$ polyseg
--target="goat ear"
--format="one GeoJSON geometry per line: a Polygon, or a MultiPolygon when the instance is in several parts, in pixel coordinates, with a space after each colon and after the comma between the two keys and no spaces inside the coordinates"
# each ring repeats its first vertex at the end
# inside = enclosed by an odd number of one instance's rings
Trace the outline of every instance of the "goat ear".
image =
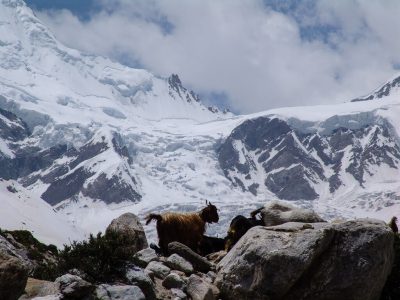
{"type": "Polygon", "coordinates": [[[209,205],[209,203],[207,199],[206,201],[206,205],[209,205]]]}

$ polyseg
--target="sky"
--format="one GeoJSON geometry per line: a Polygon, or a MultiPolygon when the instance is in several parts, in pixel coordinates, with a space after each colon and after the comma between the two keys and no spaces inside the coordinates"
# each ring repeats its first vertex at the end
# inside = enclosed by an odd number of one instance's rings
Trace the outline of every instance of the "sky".
{"type": "Polygon", "coordinates": [[[400,1],[396,0],[286,0],[190,0],[186,1],[176,0],[27,0],[28,4],[61,41],[68,46],[90,53],[106,56],[129,66],[146,69],[159,76],[166,77],[173,73],[178,74],[184,85],[200,94],[205,100],[221,106],[226,106],[236,113],[250,113],[277,107],[340,103],[369,93],[400,72],[400,1]]]}

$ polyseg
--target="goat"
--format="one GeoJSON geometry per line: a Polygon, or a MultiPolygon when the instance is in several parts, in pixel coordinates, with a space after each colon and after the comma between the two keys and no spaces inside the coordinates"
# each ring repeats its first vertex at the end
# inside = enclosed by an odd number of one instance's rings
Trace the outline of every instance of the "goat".
{"type": "Polygon", "coordinates": [[[216,206],[212,205],[211,202],[206,202],[207,206],[198,212],[183,213],[175,212],[170,212],[159,214],[149,214],[146,218],[146,226],[154,219],[157,223],[156,227],[159,240],[159,247],[164,254],[168,254],[168,244],[175,241],[179,242],[187,246],[197,253],[199,252],[199,247],[206,228],[206,223],[218,223],[219,218],[216,206]]]}
{"type": "Polygon", "coordinates": [[[388,225],[389,225],[389,226],[392,230],[394,233],[398,233],[398,228],[396,223],[397,219],[397,217],[392,217],[392,218],[388,225]]]}
{"type": "Polygon", "coordinates": [[[255,215],[250,218],[247,218],[241,215],[239,215],[232,219],[232,220],[230,224],[228,232],[225,243],[225,251],[229,251],[250,228],[257,226],[264,226],[264,224],[263,220],[260,220],[255,217],[255,215]]]}
{"type": "Polygon", "coordinates": [[[212,253],[218,252],[225,249],[225,246],[226,238],[222,238],[214,237],[203,235],[200,245],[199,249],[200,251],[200,255],[205,256],[206,256],[212,253]]]}
{"type": "Polygon", "coordinates": [[[274,226],[290,222],[316,223],[321,222],[326,222],[313,211],[309,209],[304,209],[293,206],[284,202],[278,201],[271,201],[264,206],[252,212],[251,215],[254,219],[258,213],[260,214],[264,222],[264,226],[274,226]]]}

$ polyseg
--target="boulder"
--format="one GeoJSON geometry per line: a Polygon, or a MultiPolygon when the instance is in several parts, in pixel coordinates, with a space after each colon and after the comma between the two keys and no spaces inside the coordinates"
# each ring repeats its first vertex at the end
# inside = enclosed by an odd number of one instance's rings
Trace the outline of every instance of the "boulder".
{"type": "Polygon", "coordinates": [[[190,274],[194,272],[194,270],[192,264],[177,254],[173,254],[167,258],[166,262],[165,262],[167,266],[174,270],[176,270],[184,272],[186,274],[190,274]]]}
{"type": "Polygon", "coordinates": [[[33,278],[28,278],[27,283],[25,289],[25,294],[18,300],[31,299],[37,297],[42,297],[46,296],[55,295],[59,293],[59,285],[54,282],[47,281],[35,279],[33,278]]]}
{"type": "MultiPolygon", "coordinates": [[[[200,277],[194,274],[192,274],[189,278],[188,284],[187,287],[187,291],[188,295],[193,299],[191,300],[213,300],[215,299],[212,287],[209,283],[200,277]]],[[[234,299],[241,299],[239,298],[231,298],[234,299]]]]}
{"type": "Polygon", "coordinates": [[[155,261],[158,260],[158,256],[154,250],[150,248],[146,248],[137,252],[134,256],[133,259],[136,265],[137,265],[140,267],[145,268],[151,261],[155,261]]]}
{"type": "Polygon", "coordinates": [[[145,295],[147,299],[151,300],[156,298],[156,296],[152,279],[145,273],[143,269],[136,267],[132,267],[126,272],[126,277],[129,283],[132,284],[137,285],[142,290],[145,295]]]}
{"type": "Polygon", "coordinates": [[[95,291],[95,296],[97,300],[146,300],[145,296],[139,287],[130,285],[112,285],[102,284],[97,287],[95,291]]]}
{"type": "Polygon", "coordinates": [[[147,239],[142,225],[138,217],[131,213],[126,213],[112,221],[106,230],[106,235],[116,233],[126,238],[127,242],[127,247],[131,253],[135,253],[139,251],[148,247],[147,239]]]}
{"type": "Polygon", "coordinates": [[[265,226],[273,226],[278,225],[289,222],[315,223],[320,222],[325,222],[320,216],[313,211],[308,209],[304,209],[296,207],[281,201],[271,201],[264,206],[260,211],[260,213],[264,222],[265,226]]]}
{"type": "Polygon", "coordinates": [[[164,278],[170,273],[171,269],[160,262],[159,262],[154,261],[149,263],[145,270],[154,273],[154,275],[162,279],[164,278]]]}
{"type": "Polygon", "coordinates": [[[316,223],[311,225],[300,223],[288,223],[280,226],[268,227],[255,227],[249,230],[217,266],[218,272],[215,283],[220,289],[223,297],[229,299],[264,299],[309,300],[313,299],[326,300],[339,300],[343,299],[362,300],[378,299],[387,277],[391,270],[394,256],[393,241],[393,234],[388,226],[380,221],[362,219],[334,224],[328,223],[316,223]]]}
{"type": "Polygon", "coordinates": [[[171,294],[175,297],[174,300],[187,300],[187,296],[181,289],[177,289],[173,288],[171,290],[171,294]]]}
{"type": "Polygon", "coordinates": [[[2,300],[14,300],[19,298],[24,292],[24,291],[28,277],[28,270],[26,266],[22,260],[16,257],[10,255],[3,249],[5,248],[0,248],[0,294],[2,300]]]}
{"type": "Polygon", "coordinates": [[[163,286],[168,289],[176,288],[179,289],[183,288],[185,284],[185,282],[178,274],[174,273],[170,273],[170,274],[166,276],[162,283],[163,286]]]}
{"type": "Polygon", "coordinates": [[[55,283],[59,285],[59,289],[64,297],[64,298],[69,299],[75,299],[77,300],[84,299],[91,294],[95,287],[90,283],[84,280],[78,276],[69,274],[64,275],[56,279],[55,283]]]}
{"type": "Polygon", "coordinates": [[[178,242],[172,242],[168,244],[168,252],[171,254],[177,254],[192,264],[194,270],[206,273],[212,269],[213,265],[206,259],[193,251],[188,247],[178,242]]]}

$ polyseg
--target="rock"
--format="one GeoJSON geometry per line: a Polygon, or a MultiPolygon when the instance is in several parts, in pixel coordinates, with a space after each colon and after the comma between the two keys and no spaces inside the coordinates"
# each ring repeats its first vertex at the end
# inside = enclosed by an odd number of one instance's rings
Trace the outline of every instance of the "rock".
{"type": "Polygon", "coordinates": [[[206,259],[193,251],[188,247],[178,242],[172,242],[168,244],[168,252],[171,254],[177,254],[192,264],[194,270],[206,273],[206,272],[210,271],[213,267],[213,265],[206,259]]]}
{"type": "Polygon", "coordinates": [[[60,292],[59,287],[56,283],[48,281],[40,280],[32,278],[28,278],[25,290],[24,298],[20,298],[20,300],[26,299],[30,299],[34,297],[42,297],[46,296],[55,295],[59,293],[60,292]]]}
{"type": "Polygon", "coordinates": [[[169,256],[166,262],[166,265],[172,269],[181,271],[185,273],[186,274],[190,274],[194,272],[194,270],[192,264],[177,254],[171,254],[173,255],[169,256]]]}
{"type": "Polygon", "coordinates": [[[131,213],[126,213],[113,220],[106,230],[106,234],[118,233],[119,234],[126,237],[127,241],[127,247],[131,253],[135,253],[148,247],[148,245],[145,233],[143,227],[140,222],[139,218],[135,215],[131,213]]]}
{"type": "Polygon", "coordinates": [[[175,288],[180,289],[184,287],[185,283],[179,275],[175,273],[170,273],[170,274],[166,276],[162,283],[162,284],[165,288],[170,289],[175,288]]]}
{"type": "Polygon", "coordinates": [[[99,285],[95,291],[96,300],[146,300],[145,296],[139,287],[130,285],[111,285],[103,284],[99,285]]]}
{"type": "Polygon", "coordinates": [[[152,261],[156,261],[158,260],[158,256],[154,250],[150,248],[146,248],[146,249],[141,250],[136,253],[133,258],[135,264],[143,268],[144,268],[152,261]]]}
{"type": "Polygon", "coordinates": [[[310,228],[298,223],[288,223],[284,226],[268,227],[255,227],[249,230],[216,267],[219,271],[215,283],[220,289],[223,298],[232,299],[278,299],[309,300],[313,299],[326,300],[347,299],[360,300],[379,299],[380,293],[392,266],[394,254],[393,245],[393,233],[383,222],[364,219],[335,224],[327,223],[316,223],[310,228]]]}
{"type": "Polygon", "coordinates": [[[95,287],[90,283],[84,280],[78,276],[69,274],[64,275],[56,279],[55,283],[59,285],[59,288],[64,297],[68,299],[75,299],[79,300],[89,296],[95,287]]]}
{"type": "Polygon", "coordinates": [[[174,300],[187,300],[187,296],[182,290],[173,288],[171,290],[172,295],[175,297],[174,300]]]}
{"type": "Polygon", "coordinates": [[[216,278],[216,273],[212,271],[209,271],[206,275],[209,279],[210,283],[214,282],[214,281],[216,278]]]}
{"type": "Polygon", "coordinates": [[[322,222],[326,222],[313,211],[308,209],[304,209],[296,207],[281,201],[271,201],[264,206],[260,213],[263,219],[265,226],[273,226],[278,225],[289,222],[315,223],[322,222]]]}
{"type": "Polygon", "coordinates": [[[155,275],[156,276],[162,279],[164,278],[170,273],[171,269],[160,262],[159,262],[154,261],[149,263],[145,270],[147,270],[153,272],[155,275]]]}
{"type": "Polygon", "coordinates": [[[5,248],[0,248],[0,294],[2,300],[12,300],[17,299],[23,294],[26,284],[28,276],[28,270],[26,266],[22,260],[16,257],[10,255],[3,249],[5,248]]]}
{"type": "Polygon", "coordinates": [[[211,285],[200,277],[194,274],[193,274],[189,277],[189,281],[187,287],[187,292],[189,296],[191,296],[192,300],[213,300],[215,299],[211,285]]]}
{"type": "Polygon", "coordinates": [[[126,277],[129,283],[132,284],[136,285],[142,290],[145,295],[147,299],[151,300],[156,298],[153,281],[152,280],[144,271],[144,270],[137,267],[131,267],[127,272],[126,277]]]}
{"type": "Polygon", "coordinates": [[[217,264],[224,258],[228,251],[222,250],[214,253],[212,253],[206,256],[208,260],[216,264],[217,264]]]}

